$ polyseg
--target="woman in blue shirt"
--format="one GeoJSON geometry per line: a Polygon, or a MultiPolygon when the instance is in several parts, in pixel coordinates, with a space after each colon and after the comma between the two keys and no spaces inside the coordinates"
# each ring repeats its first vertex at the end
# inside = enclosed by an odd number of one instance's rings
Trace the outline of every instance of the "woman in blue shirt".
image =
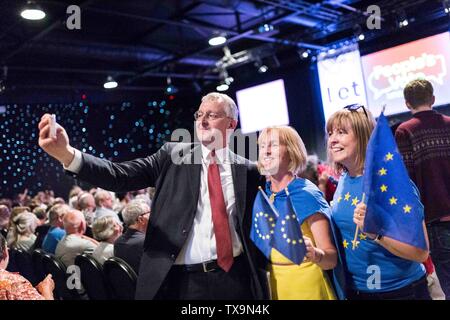
{"type": "MultiPolygon", "coordinates": [[[[423,250],[388,237],[361,232],[355,241],[354,236],[357,225],[363,230],[366,207],[362,201],[362,177],[364,166],[366,148],[375,123],[370,112],[362,106],[352,105],[336,112],[328,119],[326,127],[328,135],[328,154],[336,169],[342,173],[333,201],[332,210],[332,218],[338,232],[340,251],[345,263],[347,295],[348,299],[430,299],[427,288],[425,269],[421,263],[427,259],[428,251],[423,250]]],[[[425,239],[427,239],[426,231],[424,226],[425,239]]]]}

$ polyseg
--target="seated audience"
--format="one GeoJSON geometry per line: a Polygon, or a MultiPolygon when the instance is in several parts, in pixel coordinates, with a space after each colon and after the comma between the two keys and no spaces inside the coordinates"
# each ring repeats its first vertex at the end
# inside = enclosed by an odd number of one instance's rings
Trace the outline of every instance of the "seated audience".
{"type": "Polygon", "coordinates": [[[74,261],[76,256],[85,252],[92,253],[99,243],[97,241],[84,235],[86,228],[86,223],[83,215],[79,210],[70,209],[64,216],[63,223],[66,234],[57,245],[55,252],[55,256],[61,260],[65,265],[66,267],[74,264],[74,261]]]}
{"type": "Polygon", "coordinates": [[[42,244],[45,237],[50,229],[51,225],[47,221],[48,217],[48,213],[46,209],[45,210],[42,206],[40,207],[36,207],[33,211],[34,215],[35,214],[39,221],[35,231],[36,239],[34,245],[34,249],[42,248],[42,244]]]}
{"type": "Polygon", "coordinates": [[[55,254],[55,252],[58,242],[64,237],[66,233],[64,229],[63,222],[63,218],[66,213],[70,210],[70,206],[63,204],[59,204],[52,206],[49,212],[50,228],[49,232],[48,232],[43,241],[42,248],[45,252],[55,254]]]}
{"type": "Polygon", "coordinates": [[[122,233],[122,226],[111,216],[105,216],[100,218],[95,221],[92,228],[95,239],[100,242],[94,251],[92,255],[102,266],[104,262],[111,257],[114,256],[114,243],[117,239],[122,233]]]}
{"type": "Polygon", "coordinates": [[[34,288],[29,281],[17,273],[12,273],[5,270],[7,267],[9,260],[9,255],[6,240],[1,234],[0,236],[0,300],[52,300],[54,299],[53,295],[54,285],[51,275],[48,276],[34,288]]]}
{"type": "Polygon", "coordinates": [[[104,216],[113,216],[120,224],[121,222],[118,215],[115,211],[112,210],[113,206],[113,197],[109,191],[99,189],[96,193],[95,196],[95,201],[96,205],[95,216],[94,220],[100,218],[104,216]]]}
{"type": "Polygon", "coordinates": [[[95,215],[95,211],[96,207],[95,200],[94,196],[88,192],[83,191],[85,192],[81,192],[78,196],[78,200],[77,201],[79,209],[83,214],[85,218],[87,227],[86,228],[85,236],[86,235],[90,237],[93,237],[92,229],[92,225],[94,221],[95,215]]]}
{"type": "Polygon", "coordinates": [[[145,202],[138,200],[133,200],[123,209],[122,213],[124,221],[128,228],[125,233],[116,240],[114,244],[114,256],[118,257],[124,260],[133,268],[136,273],[138,273],[140,261],[142,256],[146,230],[150,215],[150,206],[145,202]]]}
{"type": "Polygon", "coordinates": [[[34,233],[37,226],[38,220],[34,214],[30,212],[22,212],[13,218],[12,230],[10,228],[11,236],[8,241],[8,246],[15,249],[21,249],[25,251],[31,250],[33,246],[36,239],[36,235],[34,233]]]}

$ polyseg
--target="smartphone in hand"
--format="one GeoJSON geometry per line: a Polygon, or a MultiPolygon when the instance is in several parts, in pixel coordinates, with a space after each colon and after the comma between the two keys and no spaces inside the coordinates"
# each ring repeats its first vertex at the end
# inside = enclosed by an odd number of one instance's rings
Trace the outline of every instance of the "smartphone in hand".
{"type": "Polygon", "coordinates": [[[52,138],[56,138],[56,115],[54,114],[51,115],[50,128],[49,137],[52,138]]]}

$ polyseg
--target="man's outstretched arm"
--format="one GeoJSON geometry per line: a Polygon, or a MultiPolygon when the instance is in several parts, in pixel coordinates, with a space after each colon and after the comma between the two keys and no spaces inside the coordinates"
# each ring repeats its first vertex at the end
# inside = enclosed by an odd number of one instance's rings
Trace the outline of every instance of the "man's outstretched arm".
{"type": "Polygon", "coordinates": [[[51,120],[50,114],[45,114],[38,125],[39,129],[39,144],[42,149],[51,156],[63,164],[65,169],[75,174],[77,178],[108,190],[115,191],[128,191],[141,189],[150,186],[154,185],[165,161],[170,160],[168,146],[164,145],[158,152],[146,158],[137,159],[120,163],[116,163],[87,154],[81,152],[70,145],[69,138],[63,126],[57,125],[56,136],[52,137],[49,136],[51,120]]]}

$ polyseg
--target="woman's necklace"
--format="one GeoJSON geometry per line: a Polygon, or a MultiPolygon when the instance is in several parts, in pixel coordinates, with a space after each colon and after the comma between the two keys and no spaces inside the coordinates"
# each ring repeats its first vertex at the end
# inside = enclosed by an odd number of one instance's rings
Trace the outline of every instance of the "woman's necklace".
{"type": "MultiPolygon", "coordinates": [[[[270,188],[271,194],[269,198],[269,200],[272,204],[274,202],[276,194],[280,191],[276,192],[272,191],[272,188],[270,188]]],[[[298,176],[294,175],[293,175],[292,179],[287,183],[286,187],[298,176]]]]}

